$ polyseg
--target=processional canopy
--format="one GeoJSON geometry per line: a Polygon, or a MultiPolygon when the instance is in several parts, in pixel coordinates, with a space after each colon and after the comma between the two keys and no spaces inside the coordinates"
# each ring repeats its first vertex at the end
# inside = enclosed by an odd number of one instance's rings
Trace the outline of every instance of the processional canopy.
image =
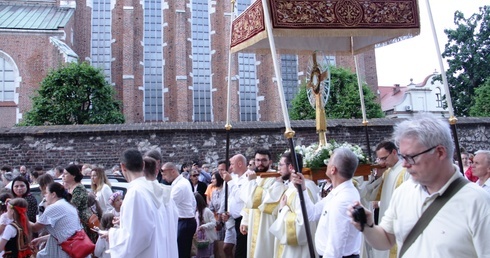
{"type": "Polygon", "coordinates": [[[420,33],[420,21],[417,0],[279,0],[267,0],[271,14],[264,13],[263,1],[257,0],[242,13],[232,22],[231,47],[231,52],[270,52],[270,48],[264,19],[270,19],[272,23],[273,35],[277,49],[282,52],[305,53],[320,50],[326,54],[341,55],[348,55],[357,54],[373,47],[397,42],[401,40],[415,36],[420,33]]]}

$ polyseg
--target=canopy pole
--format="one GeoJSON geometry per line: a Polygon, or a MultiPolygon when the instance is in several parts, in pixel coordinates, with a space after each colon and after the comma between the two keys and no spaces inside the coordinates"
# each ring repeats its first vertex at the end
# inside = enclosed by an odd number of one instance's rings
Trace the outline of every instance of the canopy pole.
{"type": "MultiPolygon", "coordinates": [[[[232,54],[229,50],[228,61],[228,67],[227,90],[227,96],[226,119],[226,123],[225,127],[226,131],[226,147],[225,156],[226,172],[229,168],[229,159],[230,159],[229,155],[230,135],[230,131],[232,127],[230,123],[230,118],[231,96],[231,76],[232,54]]],[[[231,4],[230,27],[230,43],[231,45],[232,31],[232,25],[234,18],[234,12],[235,0],[231,0],[231,4]]],[[[224,210],[228,212],[228,185],[225,181],[225,195],[224,210]]]]}
{"type": "MultiPolygon", "coordinates": [[[[291,128],[290,123],[287,107],[284,94],[281,72],[277,58],[277,55],[271,21],[269,8],[267,0],[262,0],[262,4],[264,9],[264,20],[268,37],[275,74],[278,91],[280,99],[283,116],[286,130],[285,132],[285,136],[288,140],[293,159],[293,162],[295,166],[295,170],[297,173],[301,173],[297,160],[293,138],[295,133],[291,128]]],[[[304,222],[307,240],[309,249],[310,257],[314,258],[316,257],[312,239],[310,226],[308,218],[307,213],[304,196],[301,186],[302,185],[296,184],[297,191],[301,206],[302,214],[304,222]]]]}
{"type": "Polygon", "coordinates": [[[456,124],[458,119],[454,115],[453,105],[447,80],[447,76],[444,68],[441,51],[439,46],[438,39],[435,27],[430,5],[429,0],[426,0],[427,9],[435,46],[438,60],[441,72],[441,75],[445,91],[446,91],[446,97],[448,109],[450,115],[449,120],[450,127],[452,132],[456,150],[457,153],[458,165],[461,173],[464,175],[463,165],[462,163],[461,152],[459,144],[459,140],[458,138],[456,124]]]}
{"type": "Polygon", "coordinates": [[[362,124],[364,125],[364,129],[366,137],[367,148],[368,152],[368,161],[370,161],[372,157],[370,156],[372,155],[371,150],[369,137],[368,128],[368,123],[369,123],[367,119],[365,103],[363,91],[362,83],[361,79],[359,75],[359,65],[357,57],[358,56],[354,54],[353,47],[354,42],[353,41],[353,37],[351,37],[351,43],[352,55],[354,58],[355,67],[358,85],[360,98],[362,115],[363,119],[362,124]]]}

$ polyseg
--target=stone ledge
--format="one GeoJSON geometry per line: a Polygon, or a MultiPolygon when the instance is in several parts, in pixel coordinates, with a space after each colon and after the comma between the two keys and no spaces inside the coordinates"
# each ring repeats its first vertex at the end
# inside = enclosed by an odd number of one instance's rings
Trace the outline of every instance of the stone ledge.
{"type": "MultiPolygon", "coordinates": [[[[70,125],[48,126],[15,127],[9,128],[0,128],[0,136],[17,135],[45,135],[68,134],[103,134],[122,133],[141,132],[145,131],[150,132],[164,132],[187,131],[202,131],[207,130],[225,131],[225,122],[151,122],[149,123],[121,124],[85,125],[70,125]]],[[[265,122],[256,121],[252,122],[237,122],[233,123],[230,132],[234,132],[247,131],[255,129],[268,130],[280,130],[284,128],[284,122],[265,122]]],[[[362,119],[329,119],[327,122],[327,128],[344,127],[357,127],[362,126],[362,119]]],[[[380,118],[368,120],[368,126],[372,127],[381,126],[392,126],[403,119],[380,118]]],[[[477,118],[473,117],[458,118],[458,125],[490,124],[490,117],[477,118]]],[[[315,128],[315,120],[291,121],[291,126],[293,130],[298,129],[302,130],[311,128],[315,128]]]]}

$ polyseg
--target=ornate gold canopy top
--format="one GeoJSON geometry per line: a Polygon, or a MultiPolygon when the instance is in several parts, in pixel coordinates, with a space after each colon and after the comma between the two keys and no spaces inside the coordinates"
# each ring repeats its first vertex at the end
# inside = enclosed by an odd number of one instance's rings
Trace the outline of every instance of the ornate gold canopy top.
{"type": "MultiPolygon", "coordinates": [[[[277,49],[290,52],[309,52],[319,50],[329,54],[356,54],[366,49],[382,44],[389,44],[420,34],[420,24],[417,0],[281,0],[267,0],[271,11],[272,27],[277,49]]],[[[264,9],[260,0],[254,2],[251,6],[233,21],[232,27],[231,48],[232,53],[244,50],[251,52],[270,51],[264,19],[264,9]]]]}

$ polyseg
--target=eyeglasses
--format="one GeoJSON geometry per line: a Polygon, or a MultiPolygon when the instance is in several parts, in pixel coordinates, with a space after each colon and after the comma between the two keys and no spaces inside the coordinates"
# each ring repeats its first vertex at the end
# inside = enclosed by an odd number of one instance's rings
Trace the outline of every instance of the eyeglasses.
{"type": "Polygon", "coordinates": [[[439,145],[436,145],[426,150],[414,155],[408,156],[410,155],[400,155],[408,164],[413,165],[416,163],[414,158],[416,158],[416,157],[429,152],[436,148],[439,145]]]}
{"type": "Polygon", "coordinates": [[[198,177],[200,175],[198,174],[195,174],[190,176],[194,177],[198,177]]]}
{"type": "Polygon", "coordinates": [[[383,162],[387,160],[387,158],[392,154],[392,150],[389,154],[384,157],[380,157],[375,160],[377,161],[380,162],[378,161],[383,161],[383,162]]]}

